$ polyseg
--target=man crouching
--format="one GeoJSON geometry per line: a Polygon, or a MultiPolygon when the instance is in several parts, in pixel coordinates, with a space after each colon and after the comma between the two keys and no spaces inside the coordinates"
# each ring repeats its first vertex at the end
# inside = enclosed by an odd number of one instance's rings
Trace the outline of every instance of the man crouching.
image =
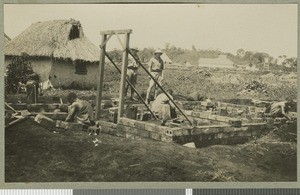
{"type": "Polygon", "coordinates": [[[67,119],[66,117],[65,121],[68,122],[74,122],[79,123],[90,126],[93,125],[95,125],[94,121],[93,110],[91,104],[85,100],[78,99],[76,93],[70,92],[67,97],[67,101],[71,104],[69,107],[67,119]]]}
{"type": "MultiPolygon", "coordinates": [[[[175,105],[171,102],[170,101],[168,97],[165,93],[160,93],[156,98],[153,103],[152,105],[152,109],[162,120],[161,126],[165,126],[167,121],[173,118],[176,118],[177,116],[175,109],[175,105]]],[[[173,100],[173,91],[172,89],[168,89],[167,92],[170,98],[173,100]]]]}

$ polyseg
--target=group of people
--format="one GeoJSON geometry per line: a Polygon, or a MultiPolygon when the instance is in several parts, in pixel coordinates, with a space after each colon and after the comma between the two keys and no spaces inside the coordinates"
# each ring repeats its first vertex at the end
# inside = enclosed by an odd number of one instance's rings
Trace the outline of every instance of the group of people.
{"type": "MultiPolygon", "coordinates": [[[[173,100],[173,91],[169,88],[166,93],[162,93],[162,91],[158,89],[157,82],[161,85],[163,84],[163,73],[165,68],[163,60],[161,59],[162,51],[160,50],[156,50],[153,57],[149,60],[148,67],[149,65],[149,71],[153,78],[150,77],[149,86],[147,90],[145,102],[149,104],[150,102],[150,93],[154,90],[154,100],[151,107],[152,111],[159,116],[162,121],[161,125],[165,125],[168,120],[176,117],[175,106],[171,100],[173,100]],[[154,78],[156,82],[152,79],[154,78]]],[[[66,121],[73,121],[85,124],[94,124],[93,110],[91,106],[87,101],[78,99],[75,93],[70,93],[67,99],[70,104],[68,118],[67,116],[66,121]]],[[[273,117],[284,117],[291,121],[290,115],[289,117],[288,112],[290,109],[293,101],[289,97],[286,101],[280,102],[274,102],[269,105],[266,110],[266,115],[273,117]]],[[[140,64],[135,61],[132,57],[129,61],[127,72],[127,78],[132,85],[131,89],[130,98],[132,100],[138,100],[134,98],[134,87],[136,86],[137,80],[138,71],[140,64]]],[[[138,59],[138,49],[136,48],[131,49],[131,53],[138,59]]],[[[127,85],[125,91],[126,92],[125,96],[126,96],[130,85],[127,85]]]]}
{"type": "MultiPolygon", "coordinates": [[[[164,63],[161,57],[161,55],[164,53],[159,49],[154,52],[154,56],[149,60],[148,65],[149,69],[148,70],[151,75],[149,77],[150,81],[149,82],[149,86],[146,93],[146,97],[145,102],[150,105],[150,94],[154,89],[154,100],[151,108],[153,112],[159,116],[162,120],[162,125],[165,125],[166,121],[172,117],[170,113],[174,113],[175,105],[172,103],[171,98],[173,101],[173,92],[171,89],[167,90],[167,94],[163,93],[158,88],[157,82],[161,87],[163,83],[163,77],[164,77],[163,73],[165,68],[164,63]],[[155,80],[154,82],[153,77],[155,80]]],[[[131,93],[130,100],[136,100],[134,97],[134,91],[133,86],[134,88],[137,82],[137,77],[139,65],[134,59],[130,59],[128,66],[127,74],[127,78],[133,87],[131,87],[131,93]]],[[[138,59],[137,55],[139,50],[136,48],[131,49],[133,55],[138,59]]],[[[125,96],[127,96],[127,92],[130,85],[126,85],[125,96]]]]}
{"type": "MultiPolygon", "coordinates": [[[[169,96],[172,100],[173,98],[172,96],[173,92],[171,89],[167,90],[168,96],[163,93],[158,94],[158,87],[155,81],[150,76],[149,86],[147,90],[146,98],[145,102],[150,103],[150,94],[154,89],[154,97],[155,99],[152,105],[152,111],[156,113],[162,120],[162,125],[164,125],[167,120],[171,118],[171,113],[175,108],[174,104],[170,101],[169,96]]],[[[87,101],[77,98],[76,93],[70,93],[67,98],[68,102],[70,103],[68,117],[67,115],[66,121],[72,121],[84,124],[94,124],[93,109],[87,101]]],[[[154,57],[151,58],[149,62],[149,72],[158,83],[162,86],[163,77],[164,63],[160,56],[164,53],[160,50],[156,50],[154,53],[154,57]]],[[[129,61],[127,69],[127,79],[132,85],[129,99],[137,101],[137,99],[133,97],[135,92],[133,87],[136,87],[138,71],[140,64],[136,62],[134,58],[129,58],[129,61]]],[[[135,57],[137,59],[139,59],[137,55],[139,51],[137,48],[132,48],[131,52],[135,57]]],[[[126,97],[130,86],[126,84],[125,95],[126,97]]]]}
{"type": "MultiPolygon", "coordinates": [[[[162,85],[163,77],[164,63],[162,59],[161,60],[161,56],[163,52],[161,50],[157,50],[154,52],[154,56],[150,59],[148,64],[150,73],[157,82],[161,85],[162,85]]],[[[138,70],[140,65],[132,58],[129,58],[129,61],[127,69],[127,78],[133,87],[132,88],[131,86],[131,91],[130,98],[128,98],[132,100],[136,100],[134,97],[134,91],[133,86],[134,87],[136,87],[138,70]]],[[[149,105],[150,99],[150,94],[153,90],[154,88],[154,98],[156,98],[158,94],[158,87],[153,79],[149,76],[150,80],[149,82],[149,86],[147,90],[145,103],[146,101],[149,105]]],[[[139,50],[136,48],[132,48],[131,51],[135,58],[139,59],[137,53],[138,55],[139,50]]],[[[127,84],[125,92],[127,96],[127,94],[129,86],[127,84]]]]}

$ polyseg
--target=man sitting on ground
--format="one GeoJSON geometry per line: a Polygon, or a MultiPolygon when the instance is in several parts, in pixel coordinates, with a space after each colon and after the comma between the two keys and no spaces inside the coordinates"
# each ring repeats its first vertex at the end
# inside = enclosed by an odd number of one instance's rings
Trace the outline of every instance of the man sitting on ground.
{"type": "MultiPolygon", "coordinates": [[[[160,116],[158,117],[162,119],[162,124],[160,125],[164,126],[166,124],[167,120],[169,120],[172,118],[176,118],[176,116],[172,117],[172,113],[175,113],[175,105],[173,104],[165,93],[160,93],[156,98],[152,105],[152,110],[160,116]]],[[[173,100],[172,94],[173,96],[173,91],[170,89],[166,91],[171,98],[173,100]]]]}
{"type": "Polygon", "coordinates": [[[69,122],[73,122],[80,123],[86,125],[92,125],[96,124],[94,122],[93,110],[91,104],[85,100],[83,100],[79,99],[75,93],[72,92],[68,94],[67,99],[70,104],[71,104],[69,107],[68,115],[65,121],[69,122]]]}

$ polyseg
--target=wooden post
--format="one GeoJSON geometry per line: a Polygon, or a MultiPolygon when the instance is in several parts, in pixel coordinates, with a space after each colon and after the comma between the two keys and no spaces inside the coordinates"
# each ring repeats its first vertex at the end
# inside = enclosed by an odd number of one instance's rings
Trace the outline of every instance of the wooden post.
{"type": "Polygon", "coordinates": [[[106,34],[102,34],[101,46],[102,46],[100,53],[99,70],[99,75],[97,89],[97,93],[96,110],[96,120],[98,120],[100,119],[101,105],[102,96],[103,84],[104,71],[105,57],[106,43],[105,45],[107,35],[106,34]]]}
{"type": "MultiPolygon", "coordinates": [[[[156,116],[152,111],[145,101],[136,89],[130,82],[127,77],[126,80],[127,84],[129,84],[132,89],[133,87],[134,92],[137,94],[140,99],[144,104],[146,107],[150,112],[155,119],[158,120],[156,116]]],[[[106,56],[118,71],[121,75],[121,70],[119,68],[113,61],[111,57],[107,54],[106,55],[106,56]]]]}
{"type": "Polygon", "coordinates": [[[118,115],[118,119],[123,116],[124,110],[124,104],[125,88],[127,73],[128,57],[129,43],[130,33],[126,32],[124,35],[124,42],[125,47],[123,51],[122,63],[121,76],[120,90],[119,97],[119,104],[118,115]]]}
{"type": "Polygon", "coordinates": [[[37,90],[38,86],[38,85],[37,81],[34,85],[33,83],[33,102],[36,104],[38,101],[38,88],[37,90]]]}

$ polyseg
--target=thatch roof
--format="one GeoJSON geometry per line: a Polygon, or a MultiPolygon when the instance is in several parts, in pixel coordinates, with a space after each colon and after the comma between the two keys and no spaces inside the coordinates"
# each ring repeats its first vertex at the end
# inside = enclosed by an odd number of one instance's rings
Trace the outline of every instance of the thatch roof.
{"type": "Polygon", "coordinates": [[[11,41],[10,37],[8,37],[4,32],[4,42],[5,46],[11,41]]]}
{"type": "Polygon", "coordinates": [[[5,49],[5,55],[9,56],[20,55],[24,52],[30,56],[41,56],[58,58],[63,59],[80,60],[94,62],[99,61],[99,49],[92,43],[88,39],[84,34],[80,22],[72,19],[68,20],[59,20],[39,22],[33,24],[21,33],[20,35],[13,39],[7,45],[5,49]]]}

